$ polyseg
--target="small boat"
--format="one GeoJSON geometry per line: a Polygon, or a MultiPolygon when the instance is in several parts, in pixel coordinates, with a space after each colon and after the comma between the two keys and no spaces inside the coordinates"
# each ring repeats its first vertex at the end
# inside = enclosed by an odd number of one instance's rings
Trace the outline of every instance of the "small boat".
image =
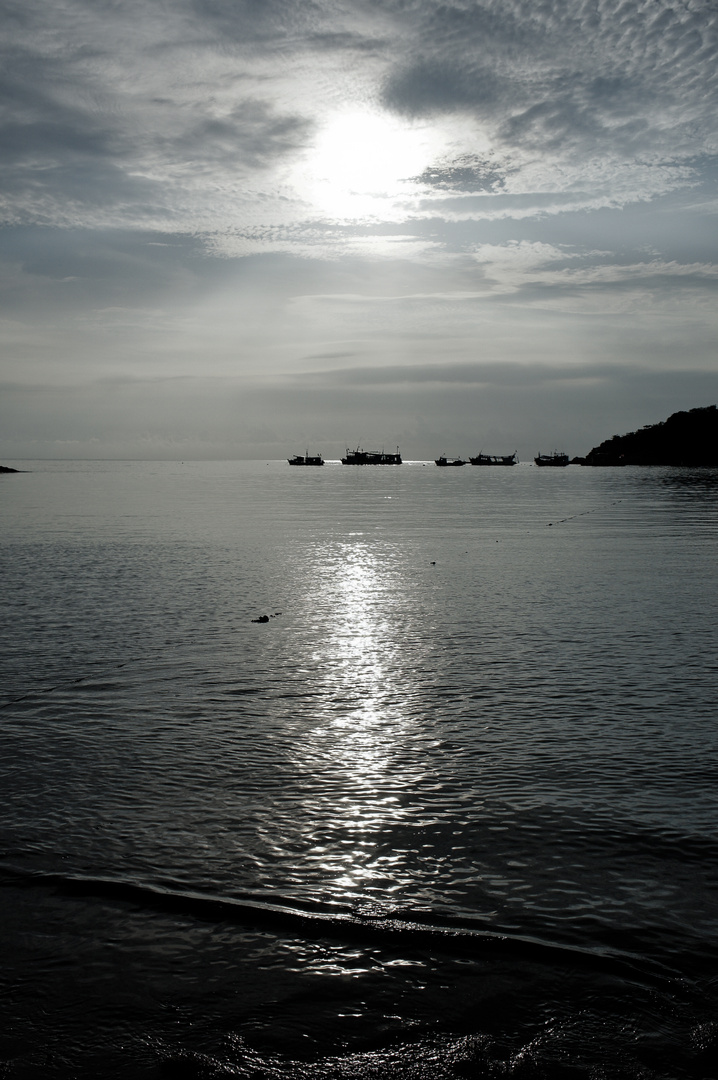
{"type": "Polygon", "coordinates": [[[321,454],[314,456],[310,456],[307,449],[305,452],[305,456],[297,455],[287,459],[289,464],[295,466],[324,466],[324,460],[321,454]]]}
{"type": "Polygon", "coordinates": [[[358,448],[354,451],[350,451],[347,447],[346,456],[340,460],[343,465],[402,465],[402,459],[397,445],[396,453],[387,453],[383,451],[368,451],[358,448]]]}
{"type": "Polygon", "coordinates": [[[449,460],[444,456],[439,456],[441,457],[435,460],[435,464],[440,467],[459,467],[467,464],[467,461],[458,457],[453,459],[449,460]]]}
{"type": "Polygon", "coordinates": [[[569,462],[568,454],[556,451],[549,454],[539,454],[535,457],[534,461],[537,466],[546,466],[559,467],[568,466],[569,462]]]}
{"type": "Polygon", "coordinates": [[[518,458],[516,452],[510,455],[493,455],[480,453],[478,456],[469,458],[471,465],[486,466],[512,466],[518,463],[518,458]]]}

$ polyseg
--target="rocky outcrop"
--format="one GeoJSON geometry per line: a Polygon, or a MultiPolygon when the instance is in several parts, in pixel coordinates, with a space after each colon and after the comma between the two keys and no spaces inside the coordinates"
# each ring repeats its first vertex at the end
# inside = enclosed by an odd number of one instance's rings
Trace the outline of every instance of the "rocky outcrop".
{"type": "Polygon", "coordinates": [[[638,431],[621,436],[616,435],[591,450],[581,463],[594,466],[642,465],[695,466],[718,466],[718,410],[713,406],[674,413],[664,422],[646,426],[638,431]]]}

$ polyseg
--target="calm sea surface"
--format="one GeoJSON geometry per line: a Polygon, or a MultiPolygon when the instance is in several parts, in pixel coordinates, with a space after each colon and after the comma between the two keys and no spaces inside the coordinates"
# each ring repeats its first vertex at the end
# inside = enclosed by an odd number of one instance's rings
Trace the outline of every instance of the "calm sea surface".
{"type": "Polygon", "coordinates": [[[0,476],[1,641],[0,656],[0,1077],[441,1080],[454,1077],[667,1080],[718,1076],[718,470],[477,468],[443,470],[418,462],[396,467],[291,468],[284,462],[26,462],[22,474],[0,476]]]}

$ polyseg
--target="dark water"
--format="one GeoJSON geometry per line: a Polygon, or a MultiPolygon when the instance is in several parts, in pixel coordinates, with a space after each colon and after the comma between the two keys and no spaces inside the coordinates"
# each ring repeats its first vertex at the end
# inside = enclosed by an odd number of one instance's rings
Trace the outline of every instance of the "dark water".
{"type": "Polygon", "coordinates": [[[2,588],[0,819],[0,1077],[495,1078],[701,1078],[718,1076],[717,728],[718,618],[718,470],[438,469],[415,462],[396,468],[291,469],[284,463],[34,463],[25,474],[0,477],[2,588]]]}

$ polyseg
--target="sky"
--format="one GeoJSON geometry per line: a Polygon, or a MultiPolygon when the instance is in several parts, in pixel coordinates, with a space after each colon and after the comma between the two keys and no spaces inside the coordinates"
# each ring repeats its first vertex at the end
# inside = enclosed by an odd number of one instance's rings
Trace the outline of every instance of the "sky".
{"type": "Polygon", "coordinates": [[[405,459],[489,453],[586,452],[604,439],[718,400],[718,6],[712,0],[0,0],[0,459],[73,458],[282,458],[308,449],[336,459],[349,447],[400,449],[405,459]]]}

